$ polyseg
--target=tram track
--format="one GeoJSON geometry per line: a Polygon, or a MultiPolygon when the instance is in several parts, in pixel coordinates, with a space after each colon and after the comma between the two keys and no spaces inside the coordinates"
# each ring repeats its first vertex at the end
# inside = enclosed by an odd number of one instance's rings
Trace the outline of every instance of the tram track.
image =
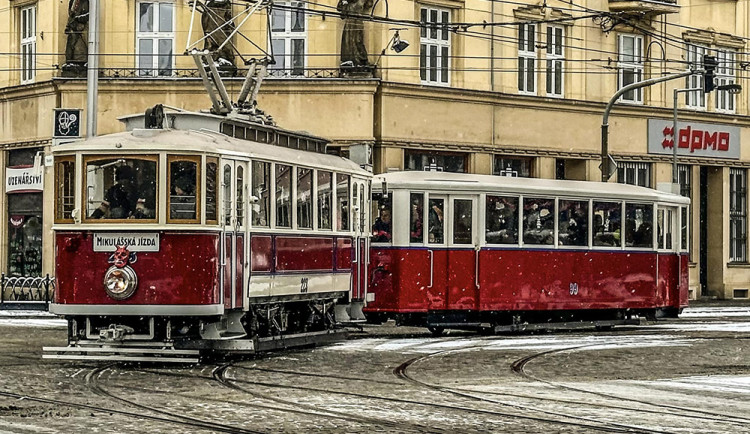
{"type": "Polygon", "coordinates": [[[393,374],[397,377],[422,387],[448,394],[478,401],[487,402],[527,412],[534,412],[549,415],[557,416],[557,418],[537,416],[532,416],[528,414],[506,413],[510,417],[549,424],[570,426],[595,430],[605,432],[667,434],[671,432],[637,426],[603,421],[591,418],[573,415],[568,415],[524,405],[501,401],[480,396],[453,388],[434,384],[418,380],[408,373],[409,368],[416,363],[422,362],[430,358],[451,353],[470,351],[482,347],[466,347],[459,350],[447,350],[416,357],[406,361],[393,369],[393,374]]]}
{"type": "Polygon", "coordinates": [[[118,396],[102,387],[99,383],[98,378],[101,374],[115,366],[115,364],[111,364],[92,369],[85,377],[85,384],[92,392],[100,396],[149,412],[159,414],[164,416],[154,416],[146,414],[125,412],[124,414],[135,414],[145,419],[184,425],[189,427],[228,433],[251,434],[258,434],[262,432],[217,422],[209,421],[192,417],[181,413],[156,408],[135,402],[135,401],[118,396]]]}
{"type": "MultiPolygon", "coordinates": [[[[708,411],[700,409],[658,403],[600,392],[575,387],[551,381],[532,375],[525,371],[525,368],[530,361],[549,355],[569,351],[574,351],[580,347],[575,348],[568,348],[545,351],[533,354],[514,361],[511,365],[511,370],[515,373],[525,378],[545,384],[555,388],[583,393],[614,400],[631,402],[672,411],[671,415],[676,415],[673,411],[675,410],[683,412],[677,416],[709,421],[716,421],[738,425],[745,426],[750,422],[750,418],[729,414],[708,411]]],[[[593,346],[600,345],[606,344],[594,344],[593,346]]]]}

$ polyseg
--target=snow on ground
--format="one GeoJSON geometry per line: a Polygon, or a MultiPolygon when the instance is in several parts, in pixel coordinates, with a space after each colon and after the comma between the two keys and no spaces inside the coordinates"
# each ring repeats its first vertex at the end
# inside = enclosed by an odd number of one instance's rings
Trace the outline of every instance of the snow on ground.
{"type": "Polygon", "coordinates": [[[750,377],[746,376],[719,375],[713,376],[695,376],[671,379],[667,379],[654,381],[628,381],[628,383],[644,385],[650,387],[654,386],[664,388],[696,390],[714,392],[726,392],[744,394],[750,394],[750,377]]]}
{"type": "Polygon", "coordinates": [[[723,317],[750,317],[750,306],[744,306],[740,307],[687,307],[680,315],[681,318],[700,318],[723,317]]]}
{"type": "Polygon", "coordinates": [[[24,318],[14,317],[8,318],[0,317],[0,326],[12,326],[35,327],[45,327],[64,328],[67,326],[67,322],[63,319],[51,318],[24,318]]]}
{"type": "Polygon", "coordinates": [[[645,326],[644,327],[670,330],[686,332],[727,332],[750,333],[750,322],[691,322],[689,323],[667,323],[645,326]]]}
{"type": "Polygon", "coordinates": [[[461,338],[457,339],[448,337],[427,339],[416,338],[394,339],[359,339],[344,342],[323,348],[323,350],[351,352],[364,351],[396,351],[402,353],[433,353],[443,351],[478,349],[494,351],[530,349],[539,350],[550,350],[576,347],[578,351],[589,350],[598,350],[614,348],[655,347],[672,346],[690,346],[695,340],[690,341],[676,336],[632,335],[628,336],[606,335],[597,334],[589,336],[551,336],[547,335],[533,336],[527,336],[518,338],[501,336],[480,339],[472,338],[461,338]]]}

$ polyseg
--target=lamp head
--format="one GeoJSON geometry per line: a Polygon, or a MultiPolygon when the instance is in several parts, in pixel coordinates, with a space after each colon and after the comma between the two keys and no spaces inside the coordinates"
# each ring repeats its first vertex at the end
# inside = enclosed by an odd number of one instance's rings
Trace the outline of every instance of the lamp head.
{"type": "Polygon", "coordinates": [[[404,50],[409,46],[409,42],[405,40],[401,40],[399,39],[394,42],[392,46],[392,50],[398,53],[402,52],[404,50]]]}

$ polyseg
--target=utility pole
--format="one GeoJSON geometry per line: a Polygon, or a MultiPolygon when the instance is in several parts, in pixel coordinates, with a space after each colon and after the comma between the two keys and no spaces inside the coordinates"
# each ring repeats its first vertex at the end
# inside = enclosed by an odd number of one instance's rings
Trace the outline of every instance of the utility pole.
{"type": "Polygon", "coordinates": [[[99,32],[100,0],[89,0],[89,29],[88,33],[87,86],[87,110],[86,137],[91,138],[97,136],[97,118],[98,110],[97,106],[98,92],[99,47],[99,32]]]}
{"type": "Polygon", "coordinates": [[[629,84],[616,92],[612,97],[605,108],[601,129],[601,162],[602,182],[607,182],[613,173],[610,170],[610,159],[608,143],[608,120],[610,111],[617,100],[625,93],[635,89],[649,86],[654,84],[684,77],[695,74],[695,70],[689,70],[684,72],[667,75],[629,84]]]}

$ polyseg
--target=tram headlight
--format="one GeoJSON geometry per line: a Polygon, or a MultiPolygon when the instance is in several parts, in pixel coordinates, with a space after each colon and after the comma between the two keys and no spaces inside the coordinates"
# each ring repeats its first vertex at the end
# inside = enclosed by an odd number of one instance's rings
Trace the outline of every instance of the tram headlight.
{"type": "Polygon", "coordinates": [[[104,286],[107,293],[110,297],[116,300],[123,300],[128,298],[133,295],[137,286],[137,276],[135,272],[129,265],[122,268],[112,266],[107,271],[104,278],[104,286]]]}

